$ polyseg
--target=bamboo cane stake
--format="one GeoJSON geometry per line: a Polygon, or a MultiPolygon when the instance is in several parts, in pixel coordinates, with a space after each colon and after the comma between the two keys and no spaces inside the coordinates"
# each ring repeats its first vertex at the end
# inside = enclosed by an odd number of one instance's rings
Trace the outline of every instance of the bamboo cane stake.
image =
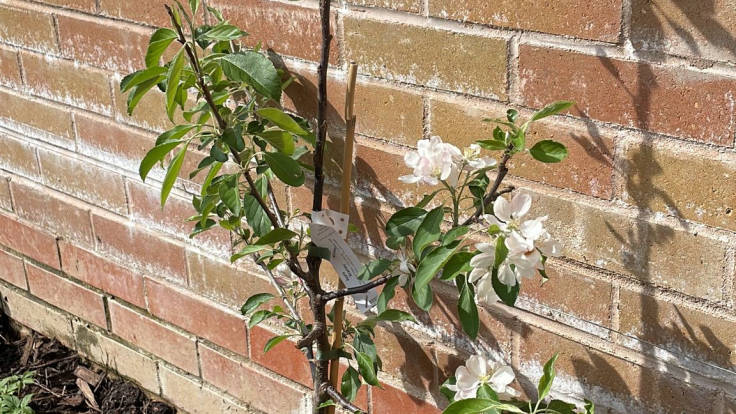
{"type": "MultiPolygon", "coordinates": [[[[356,118],[354,114],[354,102],[357,71],[357,63],[351,62],[348,68],[348,77],[345,107],[345,115],[346,127],[344,148],[343,169],[340,203],[340,212],[344,214],[349,214],[351,201],[351,182],[353,158],[354,137],[356,118]]],[[[342,334],[343,312],[344,300],[341,298],[336,300],[334,307],[334,329],[333,350],[342,347],[342,334]]],[[[330,368],[330,383],[335,389],[339,390],[339,358],[331,361],[330,368]]],[[[334,406],[328,407],[328,414],[334,414],[335,410],[334,406]]],[[[345,287],[341,279],[338,282],[338,289],[342,289],[345,287]]]]}

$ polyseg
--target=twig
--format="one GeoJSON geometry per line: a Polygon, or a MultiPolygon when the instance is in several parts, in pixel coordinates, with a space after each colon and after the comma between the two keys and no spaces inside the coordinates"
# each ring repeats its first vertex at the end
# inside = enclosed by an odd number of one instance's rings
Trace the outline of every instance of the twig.
{"type": "Polygon", "coordinates": [[[322,295],[322,299],[326,302],[339,298],[352,295],[366,292],[375,287],[382,285],[386,283],[392,279],[399,276],[393,275],[387,275],[374,280],[366,284],[351,288],[347,288],[331,292],[327,292],[322,295]]]}
{"type": "Polygon", "coordinates": [[[350,402],[344,397],[331,385],[327,383],[322,384],[323,392],[332,398],[334,402],[353,413],[365,414],[365,411],[350,402]]]}
{"type": "Polygon", "coordinates": [[[469,225],[477,220],[485,210],[486,207],[497,199],[502,194],[497,191],[508,172],[507,164],[512,155],[511,152],[513,148],[513,144],[510,144],[505,151],[497,172],[496,178],[488,194],[484,198],[482,202],[478,207],[473,215],[466,220],[462,225],[469,225]]]}
{"type": "Polygon", "coordinates": [[[329,53],[332,36],[330,29],[330,0],[320,0],[320,8],[322,37],[321,54],[320,63],[318,69],[318,98],[317,125],[317,137],[313,159],[315,183],[314,188],[313,211],[320,211],[322,208],[322,201],[324,182],[324,173],[323,169],[324,159],[324,152],[327,133],[326,111],[327,101],[327,73],[329,61],[329,53]]]}

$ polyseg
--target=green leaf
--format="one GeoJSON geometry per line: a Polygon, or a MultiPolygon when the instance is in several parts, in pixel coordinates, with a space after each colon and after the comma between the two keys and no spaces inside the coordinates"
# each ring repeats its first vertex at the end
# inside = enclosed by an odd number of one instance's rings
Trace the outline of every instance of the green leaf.
{"type": "Polygon", "coordinates": [[[458,238],[466,234],[471,229],[467,226],[459,226],[450,230],[442,236],[441,241],[441,245],[446,245],[454,241],[458,238]]]}
{"type": "Polygon", "coordinates": [[[418,228],[415,236],[413,240],[413,248],[415,257],[420,258],[425,247],[439,239],[441,233],[440,228],[444,215],[444,207],[440,206],[427,213],[421,224],[418,228]]]}
{"type": "Polygon", "coordinates": [[[513,286],[508,286],[500,282],[497,273],[497,269],[493,269],[492,276],[492,285],[496,293],[506,305],[510,306],[514,306],[520,291],[520,282],[518,282],[513,286]]]}
{"type": "Polygon", "coordinates": [[[176,98],[179,91],[182,71],[186,62],[185,55],[182,48],[176,55],[169,69],[167,76],[166,105],[168,118],[173,122],[173,116],[176,105],[176,98]]]}
{"type": "Polygon", "coordinates": [[[227,161],[228,159],[228,155],[222,151],[223,150],[219,147],[220,146],[216,144],[211,147],[210,154],[216,161],[223,163],[227,161]]]}
{"type": "Polygon", "coordinates": [[[389,237],[400,237],[412,235],[417,231],[427,213],[424,209],[416,207],[409,207],[398,211],[391,216],[386,225],[386,232],[389,237]]]}
{"type": "Polygon", "coordinates": [[[493,131],[493,140],[500,142],[505,143],[507,134],[498,126],[496,126],[493,131]]]}
{"type": "Polygon", "coordinates": [[[294,187],[298,187],[304,184],[305,180],[304,173],[299,163],[285,154],[277,152],[265,152],[264,157],[265,161],[277,177],[286,184],[294,187]]]}
{"type": "Polygon", "coordinates": [[[481,147],[488,150],[505,150],[507,146],[505,142],[494,140],[479,140],[475,142],[481,147]]]}
{"type": "Polygon", "coordinates": [[[161,134],[157,137],[156,144],[157,146],[170,141],[178,140],[181,138],[194,128],[196,127],[193,125],[183,124],[185,125],[177,125],[171,129],[161,134]]]}
{"type": "Polygon", "coordinates": [[[498,401],[498,395],[487,383],[483,383],[478,389],[476,395],[477,398],[485,399],[489,399],[498,401]]]}
{"type": "Polygon", "coordinates": [[[518,118],[518,111],[514,109],[508,109],[507,112],[507,120],[512,123],[515,123],[518,118]]]}
{"type": "Polygon", "coordinates": [[[193,14],[196,14],[199,8],[200,4],[200,0],[189,0],[189,2],[190,8],[193,14]]]}
{"type": "Polygon", "coordinates": [[[275,296],[269,293],[259,293],[249,297],[241,308],[241,312],[243,315],[247,315],[256,309],[256,308],[274,298],[275,296]]]}
{"type": "Polygon", "coordinates": [[[415,205],[415,207],[422,208],[422,209],[428,205],[432,200],[442,189],[433,192],[429,194],[425,194],[420,202],[415,205]]]}
{"type": "Polygon", "coordinates": [[[276,316],[276,314],[268,310],[261,310],[254,312],[248,323],[248,328],[252,328],[262,322],[272,317],[276,316]]]}
{"type": "Polygon", "coordinates": [[[445,246],[440,246],[431,251],[427,256],[422,259],[417,268],[415,282],[415,287],[422,288],[428,286],[431,280],[436,276],[439,271],[447,262],[457,249],[460,244],[459,240],[445,246]]]}
{"type": "Polygon", "coordinates": [[[463,330],[472,340],[475,340],[477,336],[479,328],[479,321],[478,312],[475,301],[473,288],[471,284],[467,282],[465,277],[459,277],[457,280],[460,293],[458,304],[458,313],[463,330]]]}
{"type": "Polygon", "coordinates": [[[222,135],[222,140],[231,148],[239,152],[245,150],[245,145],[244,141],[240,132],[240,128],[234,128],[230,127],[226,128],[222,135]]]}
{"type": "Polygon", "coordinates": [[[283,241],[288,240],[296,236],[298,234],[286,228],[276,228],[271,231],[267,234],[258,239],[258,241],[254,244],[259,245],[271,245],[283,241]]]}
{"type": "Polygon", "coordinates": [[[175,141],[173,142],[169,142],[156,146],[150,150],[148,152],[141,162],[139,169],[139,175],[144,182],[149,172],[157,163],[162,161],[168,153],[185,141],[175,141]]]}
{"type": "Polygon", "coordinates": [[[429,311],[432,305],[433,301],[433,293],[429,285],[422,287],[418,287],[415,281],[412,290],[412,297],[414,300],[415,304],[425,311],[429,311]]]}
{"type": "Polygon", "coordinates": [[[178,176],[184,159],[187,152],[187,148],[188,147],[184,146],[175,157],[169,165],[162,185],[161,196],[161,206],[163,207],[178,176]]]}
{"type": "Polygon", "coordinates": [[[331,260],[331,252],[329,248],[320,247],[314,244],[310,243],[308,247],[308,256],[314,257],[318,257],[324,260],[331,260]]]}
{"type": "Polygon", "coordinates": [[[347,400],[352,402],[356,397],[361,384],[358,371],[351,366],[349,366],[344,373],[342,377],[341,384],[340,392],[347,400]]]}
{"type": "Polygon", "coordinates": [[[357,277],[362,280],[366,281],[371,279],[381,274],[391,265],[391,261],[386,259],[375,259],[365,264],[361,270],[357,277]]]}
{"type": "Polygon", "coordinates": [[[253,231],[255,236],[262,236],[269,232],[272,226],[270,221],[267,215],[255,197],[249,194],[245,194],[243,200],[243,208],[244,206],[246,220],[253,231]]]}
{"type": "Polygon", "coordinates": [[[558,113],[571,107],[575,103],[570,101],[558,101],[550,104],[546,106],[534,114],[533,115],[529,122],[537,121],[541,119],[558,113]]]}
{"type": "Polygon", "coordinates": [[[158,66],[151,67],[134,72],[126,76],[121,80],[120,85],[121,92],[125,93],[132,88],[144,82],[155,78],[157,83],[164,78],[160,76],[168,70],[166,68],[158,66]]]}
{"type": "Polygon", "coordinates": [[[281,336],[276,336],[270,339],[267,342],[264,347],[264,353],[268,352],[270,350],[275,346],[281,342],[289,337],[291,335],[279,335],[281,336]]]}
{"type": "Polygon", "coordinates": [[[543,400],[549,393],[551,389],[552,384],[556,375],[554,365],[559,355],[556,353],[552,358],[545,363],[543,370],[543,374],[539,381],[538,388],[538,400],[543,400]]]}
{"type": "Polygon", "coordinates": [[[513,151],[515,152],[519,152],[524,150],[526,146],[526,140],[525,133],[523,130],[519,130],[513,135],[511,140],[513,145],[513,151]]]}
{"type": "Polygon", "coordinates": [[[499,268],[501,264],[505,261],[508,255],[508,249],[505,244],[505,237],[499,236],[496,241],[495,254],[495,260],[494,267],[499,268]]]}
{"type": "Polygon", "coordinates": [[[411,314],[395,309],[387,309],[376,316],[377,321],[398,322],[409,321],[416,322],[415,318],[411,314]]]}
{"type": "Polygon", "coordinates": [[[447,407],[443,412],[443,414],[478,414],[483,413],[488,410],[494,409],[500,411],[506,411],[512,413],[525,413],[520,409],[514,405],[486,399],[473,398],[475,399],[465,399],[454,402],[447,407]]]}
{"type": "Polygon", "coordinates": [[[586,399],[584,400],[585,404],[584,407],[586,411],[585,410],[585,414],[595,414],[595,407],[594,403],[586,399]]]}
{"type": "Polygon", "coordinates": [[[246,83],[253,87],[257,92],[278,102],[281,96],[281,80],[276,69],[271,61],[264,56],[258,53],[249,51],[230,54],[225,56],[221,59],[223,72],[231,80],[246,83]]]}
{"type": "Polygon", "coordinates": [[[223,181],[219,188],[219,194],[222,201],[235,216],[240,216],[241,210],[240,195],[238,187],[237,176],[233,174],[232,178],[223,181]]]}
{"type": "Polygon", "coordinates": [[[551,140],[543,140],[536,143],[530,150],[532,157],[539,161],[546,163],[556,163],[560,162],[566,158],[568,154],[567,148],[562,143],[551,140]]]}
{"type": "Polygon", "coordinates": [[[443,268],[441,279],[444,280],[454,280],[458,275],[469,272],[471,270],[470,261],[475,254],[470,252],[457,252],[447,262],[443,268]]]}
{"type": "Polygon", "coordinates": [[[143,97],[149,91],[160,82],[160,78],[154,78],[143,82],[137,86],[134,87],[129,91],[128,96],[126,103],[127,107],[127,114],[131,116],[134,109],[143,97]]]}
{"type": "Polygon", "coordinates": [[[217,161],[212,164],[208,173],[203,182],[200,195],[203,197],[207,194],[207,190],[209,187],[212,181],[217,174],[221,168],[223,164],[217,161]]]}
{"type": "Polygon", "coordinates": [[[173,30],[165,28],[160,28],[154,32],[149,42],[148,48],[146,53],[145,60],[146,67],[150,67],[158,65],[160,57],[169,46],[178,36],[173,30]]]}
{"type": "Polygon", "coordinates": [[[355,356],[358,363],[360,373],[366,383],[373,386],[377,386],[379,385],[374,367],[373,361],[367,354],[360,352],[356,351],[355,356]]]}
{"type": "Polygon", "coordinates": [[[378,298],[377,303],[377,309],[379,313],[385,311],[390,301],[395,295],[395,289],[399,282],[399,278],[397,277],[389,280],[384,286],[378,298]]]}
{"type": "Polygon", "coordinates": [[[269,107],[257,110],[256,113],[263,118],[268,120],[282,129],[288,132],[301,136],[309,135],[309,132],[304,129],[290,116],[278,108],[269,107]]]}
{"type": "Polygon", "coordinates": [[[554,410],[554,412],[561,414],[577,414],[576,408],[577,408],[575,404],[568,403],[560,400],[553,400],[548,403],[545,408],[549,410],[554,410]]]}
{"type": "Polygon", "coordinates": [[[259,245],[249,245],[245,247],[237,253],[232,255],[230,259],[231,263],[232,263],[245,256],[267,249],[269,247],[266,245],[259,245]]]}
{"type": "Polygon", "coordinates": [[[269,130],[256,134],[265,140],[281,152],[285,154],[290,156],[294,154],[295,148],[294,140],[290,133],[284,131],[276,130],[269,130]]]}
{"type": "Polygon", "coordinates": [[[229,24],[222,23],[212,28],[208,31],[201,35],[201,38],[214,41],[230,41],[235,40],[248,34],[244,32],[237,27],[229,24]]]}
{"type": "Polygon", "coordinates": [[[316,408],[320,409],[325,408],[332,406],[336,406],[335,402],[330,399],[328,399],[322,403],[316,408]]]}

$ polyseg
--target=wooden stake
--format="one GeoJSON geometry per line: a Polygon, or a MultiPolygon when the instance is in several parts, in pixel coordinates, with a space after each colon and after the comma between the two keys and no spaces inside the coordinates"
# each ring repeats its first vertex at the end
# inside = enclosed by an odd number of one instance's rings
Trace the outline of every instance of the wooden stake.
{"type": "MultiPolygon", "coordinates": [[[[348,68],[348,77],[345,108],[346,131],[345,135],[342,184],[340,202],[340,212],[344,214],[349,214],[351,203],[351,184],[353,157],[354,137],[356,118],[354,114],[354,102],[357,71],[357,63],[351,62],[348,68]]],[[[334,308],[334,329],[333,350],[342,347],[342,334],[343,312],[344,299],[340,298],[335,301],[334,308]]],[[[331,361],[329,378],[332,386],[339,391],[339,358],[331,361]]],[[[334,414],[335,410],[334,406],[328,407],[328,414],[334,414]]],[[[345,287],[341,279],[338,283],[338,289],[342,289],[345,287]]]]}

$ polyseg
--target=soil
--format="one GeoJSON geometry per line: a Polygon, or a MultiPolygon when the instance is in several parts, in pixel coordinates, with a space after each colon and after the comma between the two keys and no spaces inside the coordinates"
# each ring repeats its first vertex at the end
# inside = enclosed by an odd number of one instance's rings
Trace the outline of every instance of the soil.
{"type": "Polygon", "coordinates": [[[35,384],[25,388],[21,395],[33,394],[31,406],[37,414],[53,413],[58,414],[86,413],[125,414],[174,414],[177,410],[162,402],[153,400],[133,383],[119,379],[87,362],[77,352],[67,348],[54,339],[50,339],[34,332],[21,338],[12,328],[0,309],[0,379],[13,375],[18,375],[30,371],[35,371],[35,384]]]}

